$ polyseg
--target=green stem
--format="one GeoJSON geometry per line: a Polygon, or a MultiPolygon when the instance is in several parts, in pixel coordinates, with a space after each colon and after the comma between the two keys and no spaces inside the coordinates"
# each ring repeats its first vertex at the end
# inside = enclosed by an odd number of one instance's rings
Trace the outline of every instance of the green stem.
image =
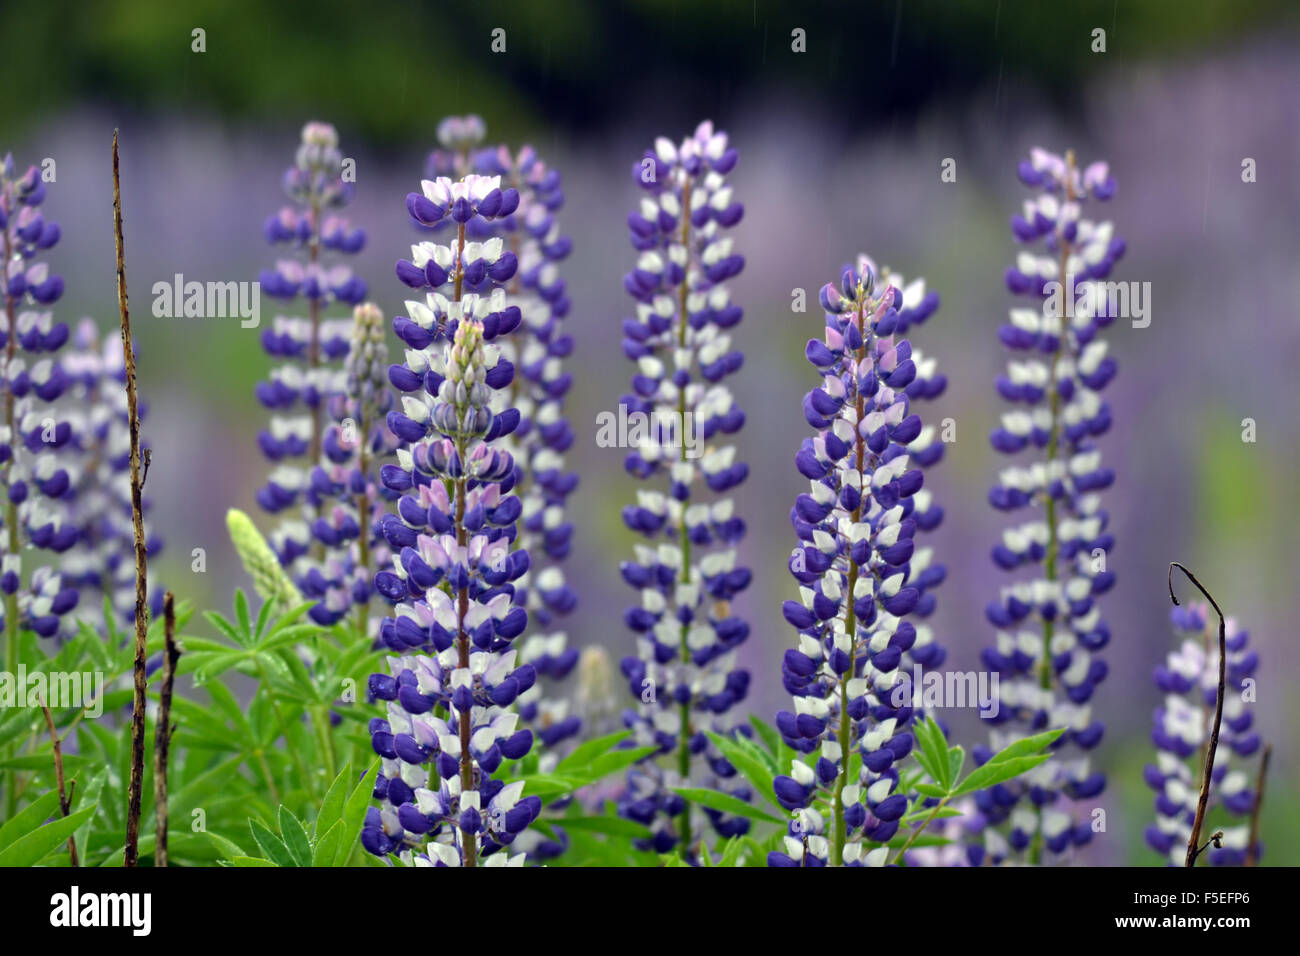
{"type": "Polygon", "coordinates": [[[291,756],[299,773],[303,787],[313,793],[312,779],[298,749],[294,744],[290,736],[289,727],[263,664],[259,658],[254,657],[257,667],[261,684],[265,688],[271,702],[272,708],[285,741],[285,745],[291,756]]]}
{"type": "MultiPolygon", "coordinates": [[[[831,865],[842,865],[847,833],[843,801],[843,791],[847,781],[849,754],[852,744],[852,724],[848,713],[849,705],[848,682],[854,678],[856,663],[856,614],[854,606],[854,595],[859,573],[858,565],[849,556],[845,627],[850,643],[848,668],[840,684],[840,710],[838,736],[840,751],[840,767],[835,784],[833,800],[833,838],[831,858],[831,865]]],[[[855,466],[858,474],[862,475],[866,460],[865,442],[857,426],[863,419],[865,412],[864,397],[855,385],[855,466]]],[[[862,336],[862,344],[855,361],[855,369],[863,361],[868,352],[870,333],[865,316],[864,308],[860,303],[857,317],[862,336]]],[[[855,526],[861,519],[862,497],[852,514],[852,522],[855,526]]]]}
{"type": "MultiPolygon", "coordinates": [[[[456,714],[461,748],[460,763],[461,794],[466,794],[474,789],[474,765],[470,748],[471,732],[471,712],[456,714]]],[[[458,630],[456,641],[459,668],[469,672],[470,662],[470,641],[464,624],[469,610],[469,587],[460,587],[456,593],[458,630]]],[[[458,546],[463,548],[467,545],[468,537],[464,522],[466,508],[467,480],[464,476],[454,479],[455,497],[455,533],[458,546]]],[[[454,301],[461,302],[464,273],[465,224],[461,223],[458,228],[457,252],[455,260],[454,301]]],[[[462,860],[464,866],[474,868],[479,864],[476,833],[465,827],[460,827],[462,860]]],[[[455,443],[458,458],[463,464],[467,459],[467,445],[464,437],[458,436],[455,443]]]]}
{"type": "MultiPolygon", "coordinates": [[[[685,350],[687,342],[688,316],[687,311],[690,241],[689,231],[691,208],[691,181],[687,179],[683,188],[682,203],[682,227],[681,240],[687,256],[679,297],[680,320],[678,330],[678,347],[685,350]]],[[[689,701],[683,701],[680,706],[681,723],[678,752],[678,770],[683,786],[689,785],[690,766],[691,708],[689,701]]],[[[691,579],[691,543],[683,509],[680,521],[679,546],[681,553],[681,564],[679,580],[682,584],[689,584],[691,579]]],[[[686,802],[679,817],[680,852],[683,859],[689,859],[692,834],[691,823],[691,804],[686,802]]],[[[686,385],[678,389],[677,405],[680,452],[679,462],[687,462],[687,453],[685,435],[687,407],[686,402],[686,385]]],[[[683,666],[689,665],[688,626],[684,621],[680,628],[680,653],[683,666]]]]}
{"type": "MultiPolygon", "coordinates": [[[[364,487],[356,498],[358,513],[359,534],[358,541],[358,561],[368,583],[373,577],[370,567],[369,527],[370,505],[367,491],[364,487]]],[[[365,409],[358,411],[358,439],[359,444],[358,465],[361,475],[366,476],[369,465],[367,458],[368,432],[368,423],[365,409]]],[[[369,600],[356,606],[357,629],[363,640],[368,638],[368,620],[369,600]]]]}
{"type": "Polygon", "coordinates": [[[919,827],[913,831],[900,849],[892,862],[896,864],[901,864],[905,853],[937,817],[950,800],[950,796],[944,796],[932,810],[930,814],[923,820],[919,827]]]}
{"type": "MultiPolygon", "coordinates": [[[[1056,512],[1056,501],[1051,492],[1050,464],[1056,460],[1060,442],[1060,397],[1058,384],[1059,362],[1062,353],[1067,347],[1068,330],[1065,324],[1065,296],[1074,294],[1068,283],[1068,261],[1072,246],[1069,241],[1062,240],[1059,258],[1059,280],[1062,306],[1058,329],[1059,341],[1051,363],[1048,388],[1050,405],[1050,427],[1047,451],[1048,486],[1045,490],[1045,521],[1047,526],[1048,538],[1044,560],[1044,579],[1049,582],[1057,581],[1057,562],[1059,546],[1056,512]]],[[[1039,671],[1039,682],[1042,689],[1051,691],[1054,681],[1051,649],[1054,633],[1054,619],[1044,617],[1042,624],[1043,643],[1039,671]]],[[[1029,863],[1037,865],[1042,859],[1042,807],[1038,806],[1038,824],[1029,851],[1029,863]]],[[[1066,202],[1074,200],[1072,181],[1074,168],[1073,152],[1067,152],[1066,202]]]]}
{"type": "MultiPolygon", "coordinates": [[[[6,668],[9,674],[16,674],[17,669],[20,632],[17,592],[5,596],[6,652],[6,668]]],[[[16,349],[15,302],[5,281],[4,300],[8,334],[5,348],[6,370],[12,365],[16,349]]],[[[20,541],[18,531],[18,505],[6,496],[7,502],[5,515],[8,537],[8,554],[15,556],[19,555],[20,541]]],[[[11,446],[17,448],[15,428],[15,397],[10,387],[8,373],[4,376],[5,386],[5,418],[11,446]]],[[[6,772],[6,819],[11,819],[17,811],[18,785],[19,779],[17,770],[12,769],[6,772]]],[[[10,235],[7,227],[3,231],[4,257],[2,265],[6,270],[13,254],[10,235]]],[[[12,456],[4,471],[4,487],[8,488],[13,462],[12,456]]],[[[6,759],[16,755],[16,745],[10,744],[5,749],[6,759]]]]}

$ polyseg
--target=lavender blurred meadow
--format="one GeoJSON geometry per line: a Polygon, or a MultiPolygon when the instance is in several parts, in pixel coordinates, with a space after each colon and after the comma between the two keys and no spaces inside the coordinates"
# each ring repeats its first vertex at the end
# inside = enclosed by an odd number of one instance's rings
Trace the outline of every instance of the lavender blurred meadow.
{"type": "MultiPolygon", "coordinates": [[[[1197,49],[1193,55],[1120,59],[1088,73],[1067,107],[1023,75],[985,74],[960,97],[938,97],[906,118],[874,119],[870,89],[835,103],[805,95],[796,83],[737,86],[718,99],[667,97],[648,81],[618,118],[594,129],[523,120],[468,88],[438,99],[411,96],[405,142],[372,143],[333,115],[329,98],[278,120],[187,109],[141,109],[90,101],[32,119],[8,146],[23,165],[53,156],[59,169],[46,206],[65,231],[50,264],[68,280],[60,317],[93,316],[105,330],[116,325],[109,176],[111,129],[121,126],[127,271],[153,457],[147,491],[168,546],[161,574],[182,599],[223,610],[244,580],[223,526],[229,506],[258,513],[252,497],[266,470],[254,439],[264,417],[252,388],[267,366],[255,331],[232,319],[161,319],[150,316],[151,286],[158,280],[253,280],[275,257],[261,239],[261,223],[280,203],[279,180],[304,120],[337,120],[344,154],[357,159],[357,195],[348,215],[370,235],[355,267],[387,314],[399,313],[404,292],[392,269],[413,238],[402,200],[419,181],[436,122],[446,112],[479,112],[493,138],[525,135],[566,178],[563,224],[576,246],[564,269],[573,305],[569,327],[577,339],[569,410],[578,438],[570,457],[583,482],[574,499],[578,531],[569,573],[582,601],[568,628],[575,643],[604,645],[616,660],[633,646],[620,614],[632,595],[616,570],[633,543],[618,514],[636,492],[618,449],[596,448],[596,415],[616,407],[632,369],[619,350],[620,320],[630,307],[620,281],[634,259],[623,220],[637,199],[628,171],[655,135],[681,136],[708,112],[742,152],[734,183],[747,212],[736,239],[748,265],[733,288],[747,315],[735,335],[748,363],[732,385],[749,418],[737,446],[752,468],[736,502],[751,531],[741,551],[756,577],[739,607],[754,629],[742,654],[754,677],[749,709],[767,718],[784,702],[779,657],[793,637],[778,608],[795,591],[784,564],[793,542],[787,513],[805,483],[791,463],[806,430],[799,399],[815,381],[802,347],[822,326],[815,291],[860,250],[909,277],[922,273],[944,301],[938,314],[914,334],[915,345],[938,358],[950,384],[933,414],[955,419],[958,432],[932,482],[947,515],[934,540],[950,570],[934,624],[955,669],[979,669],[978,652],[993,637],[981,611],[1002,582],[987,555],[1002,526],[985,497],[1000,463],[986,440],[1001,408],[992,383],[1006,361],[995,334],[1012,302],[1001,277],[1016,251],[1006,223],[1021,201],[1014,165],[1034,144],[1109,160],[1120,190],[1105,212],[1129,244],[1114,278],[1152,283],[1152,324],[1141,330],[1119,321],[1109,337],[1121,371],[1109,394],[1116,421],[1102,448],[1119,479],[1106,497],[1118,543],[1111,565],[1119,580],[1107,603],[1110,675],[1095,698],[1108,734],[1095,759],[1109,771],[1108,828],[1088,851],[1093,863],[1159,862],[1140,842],[1151,809],[1140,766],[1150,758],[1150,713],[1161,702],[1150,672],[1171,646],[1165,576],[1169,560],[1187,563],[1250,632],[1262,659],[1256,720],[1275,753],[1264,818],[1267,863],[1300,864],[1300,826],[1287,811],[1300,795],[1300,656],[1291,631],[1300,571],[1300,527],[1293,504],[1300,463],[1296,381],[1300,360],[1300,176],[1300,44],[1283,31],[1197,49]],[[809,312],[791,312],[794,289],[807,289],[809,312]],[[206,549],[207,573],[190,571],[194,548],[206,549]],[[940,163],[955,158],[956,183],[940,182],[940,163]],[[1257,161],[1258,182],[1242,183],[1244,157],[1257,161]],[[1257,421],[1258,442],[1240,440],[1245,417],[1257,421]]],[[[957,739],[970,745],[985,736],[975,717],[952,711],[957,739]]]]}

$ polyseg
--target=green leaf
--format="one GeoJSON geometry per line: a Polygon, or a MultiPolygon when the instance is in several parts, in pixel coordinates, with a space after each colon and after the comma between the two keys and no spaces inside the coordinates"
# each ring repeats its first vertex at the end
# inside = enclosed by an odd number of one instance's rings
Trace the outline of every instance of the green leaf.
{"type": "Polygon", "coordinates": [[[618,750],[604,754],[591,762],[587,769],[585,783],[591,783],[623,770],[630,766],[655,753],[657,748],[650,746],[623,750],[618,750]]]}
{"type": "Polygon", "coordinates": [[[942,798],[947,796],[949,792],[946,788],[932,784],[918,783],[913,786],[916,791],[924,796],[929,797],[942,798]]]}
{"type": "Polygon", "coordinates": [[[755,715],[750,715],[749,721],[755,732],[764,745],[774,758],[779,757],[784,743],[778,731],[755,715]]]}
{"type": "Polygon", "coordinates": [[[232,841],[218,834],[209,831],[204,834],[214,844],[221,856],[225,859],[232,860],[238,857],[247,856],[244,850],[232,841]]]}
{"type": "Polygon", "coordinates": [[[949,760],[947,744],[941,729],[932,717],[927,716],[925,720],[915,726],[915,736],[926,758],[927,770],[937,784],[947,790],[951,789],[953,782],[949,760]]]}
{"type": "Polygon", "coordinates": [[[246,856],[236,856],[229,859],[229,863],[233,866],[242,868],[259,867],[277,867],[276,863],[265,859],[246,856]]]}
{"type": "Polygon", "coordinates": [[[0,850],[4,850],[23,836],[36,829],[58,809],[59,803],[57,791],[49,791],[17,813],[0,828],[0,850]]]}
{"type": "Polygon", "coordinates": [[[343,842],[345,828],[342,820],[338,820],[319,838],[314,850],[310,866],[317,867],[331,867],[336,865],[336,860],[343,842]]]}
{"type": "Polygon", "coordinates": [[[987,763],[998,763],[1013,758],[1036,754],[1057,740],[1064,732],[1066,728],[1060,728],[1024,738],[1011,744],[994,754],[987,763]]]}
{"type": "Polygon", "coordinates": [[[747,848],[745,840],[740,837],[732,837],[727,842],[717,865],[721,867],[736,867],[741,865],[741,859],[747,848]]]}
{"type": "Polygon", "coordinates": [[[609,816],[590,816],[588,817],[566,817],[555,822],[561,827],[581,830],[608,835],[635,838],[647,838],[651,836],[650,830],[640,823],[622,818],[609,816]]]}
{"type": "Polygon", "coordinates": [[[351,781],[352,773],[350,765],[346,762],[326,793],[319,813],[315,822],[314,829],[318,839],[336,823],[341,820],[347,798],[351,791],[351,781]]]}
{"type": "Polygon", "coordinates": [[[1038,766],[1051,758],[1048,753],[1030,756],[1016,757],[996,762],[991,760],[973,771],[957,788],[954,795],[958,796],[990,787],[1013,778],[1038,766]]]}
{"type": "MultiPolygon", "coordinates": [[[[588,782],[585,778],[539,773],[516,779],[525,781],[524,794],[540,796],[544,799],[569,794],[585,786],[588,782]]],[[[513,780],[507,782],[517,782],[513,780]]]]}
{"type": "Polygon", "coordinates": [[[256,842],[269,859],[277,866],[292,867],[297,865],[292,854],[284,844],[266,825],[255,819],[249,818],[249,824],[250,830],[256,842]]]}
{"type": "Polygon", "coordinates": [[[727,760],[754,788],[769,804],[779,807],[773,788],[774,773],[760,760],[730,739],[711,731],[705,731],[708,737],[727,760]]]}
{"type": "MultiPolygon", "coordinates": [[[[920,847],[949,845],[954,841],[950,838],[934,834],[921,834],[914,839],[911,845],[912,848],[920,847]]],[[[889,841],[888,846],[897,849],[905,845],[908,839],[907,834],[900,834],[889,841]]]]}
{"type": "Polygon", "coordinates": [[[960,773],[964,763],[965,753],[964,748],[957,746],[948,750],[948,775],[949,787],[953,781],[960,779],[960,773]]]}
{"type": "Polygon", "coordinates": [[[305,867],[312,866],[312,853],[307,833],[302,824],[292,812],[282,805],[279,809],[278,818],[280,834],[285,846],[298,866],[305,867]]]}
{"type": "Polygon", "coordinates": [[[784,825],[786,820],[774,816],[757,807],[729,794],[705,788],[674,788],[674,792],[690,802],[728,814],[784,825]]]}
{"type": "Polygon", "coordinates": [[[242,589],[237,589],[235,593],[234,602],[238,627],[241,635],[252,636],[252,629],[249,611],[247,601],[242,589]]]}
{"type": "Polygon", "coordinates": [[[624,731],[589,740],[581,744],[555,765],[555,772],[562,774],[572,771],[576,773],[586,769],[590,763],[598,757],[613,750],[619,744],[631,736],[631,731],[624,731]]]}
{"type": "Polygon", "coordinates": [[[66,840],[80,826],[93,816],[98,807],[90,806],[41,826],[17,840],[0,852],[0,867],[27,867],[35,865],[66,840]]]}
{"type": "Polygon", "coordinates": [[[371,794],[373,790],[373,782],[377,774],[379,765],[377,761],[362,776],[348,798],[343,815],[344,833],[335,860],[334,866],[344,866],[359,842],[365,815],[371,803],[371,794]]]}

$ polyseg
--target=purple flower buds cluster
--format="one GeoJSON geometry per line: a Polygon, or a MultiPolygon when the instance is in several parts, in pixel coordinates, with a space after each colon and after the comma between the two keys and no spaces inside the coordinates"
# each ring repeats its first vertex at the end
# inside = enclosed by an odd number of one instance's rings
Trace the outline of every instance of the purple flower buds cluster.
{"type": "MultiPolygon", "coordinates": [[[[1217,620],[1202,603],[1172,608],[1171,619],[1179,644],[1155,672],[1155,684],[1165,696],[1164,704],[1155,711],[1152,739],[1157,749],[1156,762],[1144,767],[1144,779],[1155,793],[1156,821],[1145,829],[1145,840],[1150,847],[1167,858],[1171,865],[1183,865],[1199,798],[1202,767],[1211,734],[1218,690],[1219,658],[1217,620]]],[[[1212,776],[1209,811],[1220,809],[1240,821],[1228,827],[1217,821],[1209,832],[1223,830],[1220,846],[1207,850],[1211,865],[1243,865],[1250,853],[1250,818],[1255,800],[1252,778],[1243,770],[1232,766],[1231,757],[1248,758],[1260,749],[1261,738],[1253,729],[1254,678],[1259,662],[1258,654],[1249,647],[1249,634],[1230,618],[1225,621],[1227,657],[1222,721],[1212,776]]]]}
{"type": "MultiPolygon", "coordinates": [[[[636,654],[623,659],[621,668],[638,706],[624,715],[636,746],[656,746],[660,755],[671,755],[671,771],[652,757],[632,770],[619,812],[653,830],[644,847],[664,853],[680,843],[683,854],[692,855],[690,808],[672,788],[708,784],[746,800],[754,796],[705,733],[737,733],[732,709],[747,695],[750,675],[737,664],[736,650],[749,634],[749,624],[735,615],[731,602],[750,584],[751,571],[738,564],[736,548],[746,531],[729,494],[749,473],[729,441],[746,420],[724,381],[744,363],[730,336],[743,314],[725,286],[745,265],[728,231],[744,214],[726,178],[738,160],[725,135],[706,121],[679,145],[660,137],[632,171],[643,193],[638,209],[628,217],[631,241],[639,255],[623,286],[635,301],[635,314],[623,321],[623,350],[637,366],[630,393],[621,398],[620,416],[629,422],[625,470],[646,482],[653,481],[623,513],[625,524],[647,540],[622,567],[623,578],[639,592],[639,602],[625,613],[625,622],[636,635],[636,654]]],[[[747,832],[749,820],[706,810],[712,826],[723,837],[747,832]]]]}
{"type": "Polygon", "coordinates": [[[391,554],[379,527],[396,495],[381,486],[378,477],[380,467],[391,460],[398,441],[387,428],[385,417],[393,405],[387,381],[386,320],[377,305],[367,302],[354,308],[349,350],[343,361],[341,391],[330,396],[327,409],[332,422],[323,430],[320,462],[311,470],[309,500],[315,503],[315,516],[309,527],[319,556],[297,551],[289,535],[281,538],[291,562],[299,557],[297,583],[304,596],[319,601],[309,613],[318,623],[331,624],[355,607],[360,632],[372,636],[367,616],[375,571],[391,562],[391,554]]]}
{"type": "Polygon", "coordinates": [[[257,388],[257,397],[271,413],[270,425],[259,434],[260,450],[276,466],[256,498],[265,511],[285,518],[268,540],[304,595],[317,601],[309,613],[317,623],[329,626],[344,617],[355,604],[364,608],[371,595],[371,571],[361,559],[366,548],[357,502],[369,493],[366,476],[346,467],[364,443],[384,444],[387,436],[357,433],[348,386],[358,382],[337,364],[349,354],[353,322],[324,315],[335,304],[357,305],[365,296],[366,285],[338,260],[363,248],[365,233],[334,213],[351,199],[353,186],[332,125],[312,122],[305,125],[295,162],[284,175],[284,189],[292,202],[266,221],[264,232],[269,243],[289,248],[291,255],[260,275],[261,290],[278,299],[305,302],[306,316],[276,315],[261,337],[266,353],[282,363],[257,388]]]}
{"type": "MultiPolygon", "coordinates": [[[[578,597],[565,578],[562,566],[570,551],[573,524],[565,514],[565,501],[578,485],[578,475],[566,470],[564,456],[575,436],[564,412],[564,402],[573,378],[562,365],[573,349],[573,337],[564,332],[563,321],[570,309],[566,283],[558,266],[571,250],[571,240],[560,232],[555,214],[565,202],[559,174],[526,145],[514,153],[506,146],[482,147],[486,126],[478,116],[444,118],[437,129],[441,148],[429,155],[427,176],[499,175],[502,184],[519,192],[519,205],[513,212],[490,219],[478,217],[466,224],[466,237],[481,241],[498,236],[516,261],[516,272],[504,285],[509,303],[521,309],[520,333],[500,340],[501,355],[517,369],[510,388],[501,393],[504,407],[514,407],[520,414],[519,426],[501,442],[514,458],[518,469],[514,491],[524,504],[519,523],[519,544],[533,557],[532,569],[516,585],[533,627],[520,649],[521,660],[536,667],[540,680],[516,702],[523,724],[534,729],[543,748],[543,769],[558,758],[557,745],[577,735],[582,722],[553,687],[571,674],[578,660],[578,649],[569,647],[560,620],[575,609],[578,597]]],[[[444,219],[430,230],[450,227],[452,220],[444,219]]]]}
{"type": "Polygon", "coordinates": [[[69,338],[68,326],[43,310],[61,297],[64,281],[37,258],[57,243],[61,234],[58,224],[45,218],[40,208],[47,190],[36,166],[18,175],[11,155],[6,155],[0,167],[0,239],[3,243],[4,305],[0,342],[3,351],[4,417],[0,424],[0,480],[6,501],[2,513],[3,556],[0,560],[0,586],[10,665],[14,664],[19,629],[29,629],[44,638],[60,631],[61,618],[78,604],[78,590],[61,576],[54,558],[47,564],[24,567],[23,551],[28,547],[65,555],[79,540],[80,530],[68,509],[78,467],[74,460],[80,436],[54,406],[69,388],[68,378],[56,355],[69,338]]]}
{"type": "Polygon", "coordinates": [[[909,342],[897,338],[902,292],[878,280],[865,261],[844,269],[839,283],[826,285],[819,296],[826,313],[825,338],[809,340],[805,355],[823,379],[803,400],[805,418],[818,433],[803,442],[794,462],[811,487],[797,498],[790,517],[799,542],[787,565],[799,585],[799,599],[784,603],[783,616],[800,633],[798,646],[787,651],[782,663],[783,684],[793,697],[794,709],[777,713],[776,725],[786,743],[799,753],[789,774],[776,777],[774,788],[778,800],[792,815],[782,850],[769,853],[768,863],[775,866],[882,865],[909,801],[899,790],[899,764],[911,751],[912,687],[900,670],[907,653],[917,654],[918,628],[909,620],[920,603],[929,558],[918,560],[914,539],[926,510],[917,498],[924,481],[908,450],[922,435],[922,419],[911,411],[910,390],[927,391],[909,342]],[[862,758],[859,773],[851,779],[849,764],[856,752],[862,758]],[[811,765],[802,755],[817,755],[811,765]]]}
{"type": "Polygon", "coordinates": [[[400,655],[389,660],[389,672],[371,675],[370,696],[387,704],[387,717],[371,721],[372,746],[383,759],[375,793],[382,805],[370,811],[362,838],[367,851],[381,855],[396,852],[417,865],[522,865],[524,855],[508,848],[541,810],[541,800],[492,777],[504,760],[524,757],[532,746],[533,732],[520,726],[514,702],[536,682],[536,668],[519,662],[513,643],[528,623],[516,584],[529,570],[529,553],[519,546],[518,522],[524,505],[512,492],[519,469],[500,441],[517,428],[521,417],[513,407],[497,411],[497,393],[509,389],[516,372],[495,341],[517,329],[522,317],[501,286],[513,276],[516,264],[499,238],[470,242],[466,226],[474,219],[509,215],[519,205],[519,193],[493,177],[470,176],[458,181],[429,180],[407,198],[407,209],[420,224],[434,225],[449,217],[456,229],[447,245],[429,240],[414,245],[412,259],[398,264],[398,275],[413,288],[416,271],[424,275],[425,300],[411,300],[392,326],[406,347],[404,364],[391,366],[388,379],[401,395],[401,409],[388,413],[388,428],[401,440],[396,463],[380,469],[383,485],[399,495],[397,513],[386,516],[380,530],[396,556],[392,568],[376,575],[376,590],[396,606],[380,627],[380,641],[400,655]]]}
{"type": "MultiPolygon", "coordinates": [[[[1108,200],[1116,188],[1104,162],[1079,170],[1071,153],[1061,157],[1036,148],[1018,171],[1023,182],[1037,191],[1011,223],[1015,238],[1025,246],[1006,275],[1007,288],[1030,301],[1028,307],[1014,308],[998,336],[1012,356],[996,390],[1011,406],[990,438],[996,451],[1030,458],[1007,467],[990,493],[990,503],[1012,521],[991,553],[996,566],[1015,577],[985,611],[998,636],[982,655],[986,667],[1000,675],[1001,700],[991,736],[993,750],[1043,728],[1066,727],[1051,759],[1026,775],[977,794],[977,806],[989,825],[1005,824],[1005,834],[987,829],[984,847],[972,848],[973,863],[1023,852],[1031,862],[1060,855],[1092,838],[1090,823],[1074,821],[1067,802],[1095,797],[1105,786],[1105,776],[1091,768],[1087,754],[1102,738],[1103,724],[1093,715],[1089,700],[1108,670],[1099,652],[1111,638],[1097,599],[1114,585],[1106,563],[1114,543],[1099,493],[1113,483],[1114,473],[1102,464],[1097,441],[1110,427],[1112,412],[1100,394],[1117,370],[1100,332],[1113,321],[1103,282],[1126,247],[1109,222],[1095,222],[1082,216],[1088,200],[1108,200]]],[[[994,751],[980,746],[973,755],[982,763],[994,751]]]]}

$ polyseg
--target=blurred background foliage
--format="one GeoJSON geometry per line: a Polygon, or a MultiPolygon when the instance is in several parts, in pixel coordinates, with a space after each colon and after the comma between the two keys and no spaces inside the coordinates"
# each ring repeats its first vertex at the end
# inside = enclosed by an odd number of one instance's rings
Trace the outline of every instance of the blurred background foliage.
{"type": "MultiPolygon", "coordinates": [[[[784,569],[790,504],[803,485],[790,460],[806,430],[798,400],[815,381],[801,354],[821,315],[790,313],[793,289],[815,290],[860,250],[909,277],[922,271],[945,303],[914,341],[937,356],[951,384],[933,414],[958,420],[958,436],[932,482],[948,514],[936,540],[950,571],[934,622],[955,669],[974,669],[992,634],[979,612],[1005,580],[986,558],[1004,523],[984,499],[999,462],[985,440],[1001,409],[991,383],[1006,361],[995,335],[1012,302],[1000,278],[1016,251],[1005,224],[1024,196],[1014,165],[1034,144],[1110,160],[1121,190],[1106,212],[1130,246],[1115,278],[1152,282],[1153,324],[1143,331],[1118,323],[1110,337],[1122,371],[1109,395],[1116,421],[1103,452],[1120,477],[1106,501],[1117,531],[1109,677],[1095,700],[1109,727],[1096,761],[1110,770],[1108,834],[1090,849],[1091,862],[1159,863],[1140,840],[1151,809],[1140,766],[1151,759],[1151,711],[1162,703],[1149,675],[1171,646],[1164,570],[1173,558],[1188,564],[1250,631],[1262,658],[1258,725],[1276,749],[1265,814],[1266,862],[1300,863],[1300,820],[1287,811],[1300,792],[1300,652],[1293,641],[1300,542],[1293,490],[1300,473],[1296,370],[1300,365],[1300,184],[1298,5],[1287,0],[1080,0],[871,0],[867,2],[600,0],[489,2],[2,2],[0,142],[22,165],[56,157],[59,176],[45,208],[65,232],[49,261],[68,281],[59,317],[116,325],[107,155],[113,127],[121,126],[128,273],[154,462],[147,491],[169,549],[157,565],[180,599],[226,611],[241,575],[224,533],[227,507],[249,509],[267,470],[254,440],[266,417],[252,391],[269,366],[254,332],[229,319],[153,319],[150,290],[159,279],[252,280],[277,257],[261,240],[261,222],[283,202],[278,181],[307,119],[335,122],[345,155],[357,158],[358,194],[347,214],[370,235],[356,268],[388,315],[403,311],[392,265],[413,239],[401,200],[417,184],[440,117],[470,111],[486,117],[490,139],[533,143],[564,175],[568,200],[560,220],[576,246],[566,265],[577,348],[569,407],[578,437],[570,457],[583,477],[571,577],[582,585],[570,639],[605,646],[615,661],[633,647],[619,616],[632,597],[616,570],[633,543],[618,514],[635,493],[617,450],[595,448],[595,415],[616,405],[632,371],[619,352],[619,320],[630,307],[620,281],[633,260],[622,220],[637,198],[627,171],[656,134],[679,138],[708,116],[730,131],[742,154],[734,184],[748,211],[736,239],[749,264],[734,286],[747,317],[735,336],[747,359],[733,386],[749,421],[737,444],[753,475],[737,496],[750,530],[742,555],[757,577],[739,608],[754,624],[742,658],[755,675],[749,709],[766,718],[786,703],[777,665],[792,636],[777,609],[794,590],[784,569]],[[1242,184],[1242,157],[1258,161],[1258,183],[1242,184]],[[1259,442],[1240,441],[1243,418],[1258,420],[1259,442]],[[957,182],[940,182],[940,162],[956,158],[957,182]],[[807,30],[807,53],[791,52],[792,29],[807,30]],[[491,52],[493,29],[506,30],[506,53],[491,52]],[[1091,52],[1093,29],[1106,30],[1106,53],[1091,52]],[[205,30],[205,54],[191,52],[193,28],[205,30]],[[206,551],[206,573],[193,573],[194,548],[206,551]]],[[[970,745],[985,736],[977,719],[951,714],[958,739],[970,745]]]]}
{"type": "Polygon", "coordinates": [[[78,104],[128,104],[138,110],[211,111],[224,117],[272,121],[330,103],[332,119],[382,148],[411,142],[415,118],[492,105],[494,125],[505,137],[543,137],[557,127],[589,134],[625,114],[649,91],[675,105],[682,123],[701,113],[725,113],[737,93],[756,84],[836,100],[844,111],[866,111],[875,122],[912,116],[935,99],[967,95],[989,78],[1028,78],[1057,104],[1069,104],[1085,93],[1080,80],[1096,63],[1088,43],[1076,41],[1100,25],[1129,58],[1176,57],[1194,49],[1225,45],[1260,31],[1295,26],[1300,8],[1288,0],[1079,0],[1073,3],[1036,0],[800,0],[484,0],[475,3],[325,0],[194,0],[126,0],[4,2],[5,16],[22,18],[0,63],[0,83],[25,95],[0,99],[0,123],[13,135],[40,114],[78,104]],[[215,70],[193,56],[186,38],[196,26],[206,31],[207,51],[222,64],[215,70]],[[791,29],[810,30],[807,56],[790,56],[791,29]],[[491,52],[490,35],[498,27],[506,29],[506,56],[491,52]]]}

